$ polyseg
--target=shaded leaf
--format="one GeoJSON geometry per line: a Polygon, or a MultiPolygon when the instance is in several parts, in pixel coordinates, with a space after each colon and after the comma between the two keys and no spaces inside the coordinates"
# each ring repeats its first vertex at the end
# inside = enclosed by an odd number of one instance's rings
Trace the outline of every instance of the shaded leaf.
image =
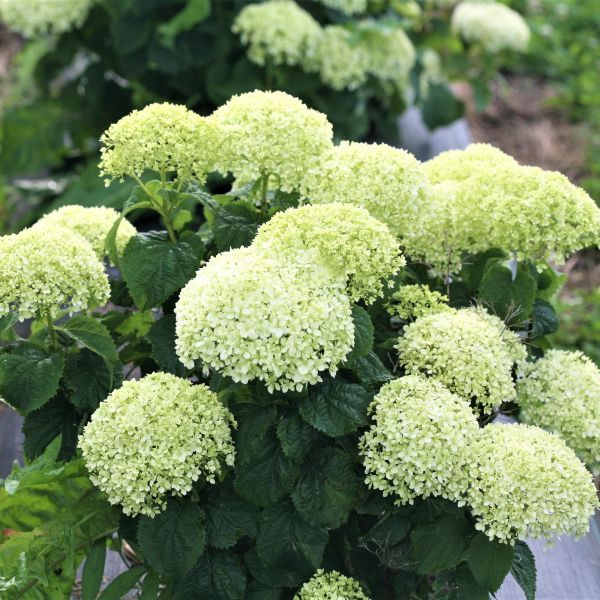
{"type": "Polygon", "coordinates": [[[467,562],[472,573],[479,585],[486,590],[495,593],[500,587],[511,567],[514,552],[513,547],[509,544],[504,544],[497,541],[492,541],[483,533],[478,533],[471,542],[466,553],[467,562]]]}
{"type": "Polygon", "coordinates": [[[513,576],[523,591],[527,600],[535,600],[536,594],[536,588],[537,570],[534,556],[529,547],[525,542],[517,541],[514,548],[514,555],[512,564],[510,571],[513,576]]]}

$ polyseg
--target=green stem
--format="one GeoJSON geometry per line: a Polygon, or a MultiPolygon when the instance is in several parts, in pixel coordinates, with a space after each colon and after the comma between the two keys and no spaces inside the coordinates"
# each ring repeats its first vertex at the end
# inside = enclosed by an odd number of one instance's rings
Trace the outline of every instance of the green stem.
{"type": "Polygon", "coordinates": [[[144,191],[153,202],[154,200],[150,192],[143,182],[138,176],[134,175],[133,174],[133,178],[137,181],[138,184],[144,191]]]}
{"type": "Polygon", "coordinates": [[[269,175],[267,174],[262,176],[261,195],[261,217],[264,221],[266,219],[268,212],[268,203],[267,199],[268,187],[269,175]]]}
{"type": "Polygon", "coordinates": [[[55,328],[54,327],[52,316],[49,310],[46,314],[47,326],[50,334],[52,346],[55,347],[58,345],[58,341],[55,328]]]}
{"type": "Polygon", "coordinates": [[[170,211],[165,213],[161,213],[164,222],[167,230],[170,241],[175,244],[177,243],[177,238],[174,230],[170,222],[170,211]]]}

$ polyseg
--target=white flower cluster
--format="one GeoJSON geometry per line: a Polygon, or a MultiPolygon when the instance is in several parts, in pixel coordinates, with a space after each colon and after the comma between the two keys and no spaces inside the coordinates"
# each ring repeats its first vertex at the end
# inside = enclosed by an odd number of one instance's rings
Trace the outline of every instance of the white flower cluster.
{"type": "Polygon", "coordinates": [[[365,594],[359,582],[352,578],[343,575],[335,571],[326,572],[322,569],[317,571],[313,577],[301,587],[298,593],[294,596],[294,600],[369,600],[365,594]]]}

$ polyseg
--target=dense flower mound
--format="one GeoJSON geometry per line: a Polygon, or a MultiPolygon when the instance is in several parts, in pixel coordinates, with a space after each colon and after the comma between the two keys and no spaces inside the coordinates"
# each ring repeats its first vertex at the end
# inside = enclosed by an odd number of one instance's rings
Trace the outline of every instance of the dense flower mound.
{"type": "Polygon", "coordinates": [[[589,520],[599,506],[595,488],[590,474],[582,463],[560,438],[539,428],[526,425],[511,425],[491,424],[482,429],[471,449],[472,465],[470,469],[471,480],[467,500],[477,521],[476,528],[486,533],[489,538],[510,542],[528,537],[547,538],[563,534],[584,535],[589,530],[589,520]]]}
{"type": "MultiPolygon", "coordinates": [[[[91,245],[99,259],[103,260],[106,254],[105,244],[107,236],[119,215],[114,209],[106,207],[85,207],[77,205],[68,205],[60,208],[46,215],[38,222],[37,226],[57,226],[71,229],[86,239],[91,245]]],[[[121,255],[130,239],[137,233],[134,226],[124,219],[119,226],[116,238],[117,252],[121,255]]]]}
{"type": "Polygon", "coordinates": [[[600,370],[591,360],[580,352],[572,352],[554,349],[547,352],[544,357],[533,363],[522,363],[517,384],[517,399],[521,409],[521,418],[524,422],[539,426],[559,435],[594,472],[600,472],[600,370]]]}
{"type": "Polygon", "coordinates": [[[527,47],[530,36],[530,31],[528,25],[521,15],[503,4],[494,2],[476,2],[466,1],[459,4],[453,12],[451,25],[453,30],[468,42],[477,42],[487,51],[491,53],[496,53],[506,50],[513,50],[522,53],[527,47]]]}
{"type": "Polygon", "coordinates": [[[475,144],[463,151],[452,151],[443,153],[425,164],[425,171],[433,185],[427,211],[422,211],[415,219],[405,241],[406,252],[413,258],[425,260],[440,272],[454,272],[460,269],[462,253],[478,253],[493,247],[502,249],[521,258],[563,260],[572,253],[585,247],[598,244],[600,240],[600,210],[586,192],[570,183],[563,175],[533,167],[521,166],[514,159],[487,145],[475,144]]]}
{"type": "Polygon", "coordinates": [[[429,314],[449,310],[448,299],[445,295],[431,289],[425,285],[413,284],[415,285],[403,285],[392,295],[390,300],[386,307],[387,310],[392,316],[396,316],[405,321],[410,321],[429,314]]]}
{"type": "Polygon", "coordinates": [[[11,29],[20,33],[26,37],[33,37],[48,34],[61,34],[82,25],[96,0],[0,0],[0,19],[11,29]]]}
{"type": "Polygon", "coordinates": [[[257,4],[249,4],[240,12],[233,25],[232,31],[240,35],[242,43],[248,46],[248,57],[254,62],[260,65],[271,62],[276,65],[298,65],[303,63],[308,51],[316,42],[322,31],[320,26],[311,15],[300,7],[292,0],[270,0],[257,4]]]}
{"type": "Polygon", "coordinates": [[[412,222],[420,212],[427,212],[428,188],[421,163],[408,152],[382,144],[373,144],[349,142],[344,142],[329,150],[322,158],[317,168],[307,175],[306,184],[309,200],[315,204],[340,202],[358,205],[365,208],[375,217],[387,225],[394,233],[402,238],[412,226],[412,222]]]}
{"type": "Polygon", "coordinates": [[[218,141],[216,131],[209,121],[182,106],[168,103],[157,103],[146,106],[143,110],[135,110],[108,128],[101,138],[103,145],[100,165],[101,173],[111,179],[127,176],[140,177],[144,171],[149,170],[159,173],[176,173],[180,180],[195,178],[202,181],[207,173],[213,169],[214,155],[218,141]]]}
{"type": "Polygon", "coordinates": [[[267,223],[261,226],[253,245],[260,254],[284,257],[291,261],[308,260],[310,255],[314,255],[314,259],[326,265],[336,276],[347,280],[349,297],[354,301],[361,299],[371,302],[383,294],[383,282],[389,280],[405,263],[397,241],[386,226],[369,215],[365,209],[337,203],[327,205],[307,206],[278,213],[267,223]],[[299,254],[307,257],[300,259],[299,254]]]}
{"type": "Polygon", "coordinates": [[[318,0],[320,3],[329,8],[337,10],[348,16],[366,12],[368,5],[368,0],[318,0]]]}
{"type": "Polygon", "coordinates": [[[219,129],[223,139],[218,151],[217,169],[223,173],[232,172],[236,179],[252,181],[262,176],[273,177],[274,185],[286,193],[300,189],[304,173],[319,164],[320,155],[332,145],[332,127],[325,115],[309,108],[298,99],[283,92],[271,92],[255,91],[232,97],[229,101],[214,112],[210,119],[219,129]]]}
{"type": "Polygon", "coordinates": [[[462,503],[468,485],[469,473],[469,463],[468,448],[478,430],[477,421],[468,403],[435,380],[411,375],[395,380],[381,388],[370,407],[375,423],[362,437],[360,445],[368,485],[383,492],[384,496],[395,495],[398,504],[412,503],[419,497],[439,496],[462,503]]]}
{"type": "Polygon", "coordinates": [[[203,385],[193,385],[189,382],[166,373],[153,373],[138,381],[127,381],[117,390],[113,391],[95,412],[79,439],[79,444],[93,483],[107,494],[110,503],[122,505],[124,514],[154,516],[163,510],[169,496],[184,496],[191,490],[194,482],[201,479],[213,484],[223,465],[234,465],[234,449],[231,437],[231,427],[236,425],[233,417],[209,388],[203,385]]]}
{"type": "MultiPolygon", "coordinates": [[[[407,373],[428,375],[442,382],[451,391],[468,400],[474,399],[487,414],[503,402],[514,400],[516,395],[512,377],[512,368],[518,353],[514,343],[514,334],[506,334],[501,320],[476,309],[451,310],[427,315],[406,326],[403,337],[399,339],[396,347],[399,353],[399,361],[407,373]]],[[[522,352],[518,358],[525,358],[522,352]]]]}
{"type": "Polygon", "coordinates": [[[196,359],[236,381],[245,383],[256,378],[264,381],[270,390],[301,390],[306,384],[314,384],[321,380],[320,372],[328,371],[334,376],[338,365],[347,355],[354,343],[354,328],[349,300],[345,293],[345,279],[335,280],[328,268],[310,262],[304,264],[261,256],[253,247],[226,252],[211,259],[183,289],[176,307],[176,350],[182,362],[191,367],[196,359]]]}
{"type": "Polygon", "coordinates": [[[304,584],[294,598],[294,600],[369,600],[367,596],[365,595],[359,582],[352,578],[344,576],[336,571],[326,572],[320,568],[316,573],[309,581],[304,584]]]}
{"type": "Polygon", "coordinates": [[[33,317],[55,316],[63,307],[76,311],[103,305],[108,301],[110,292],[109,283],[102,264],[89,243],[79,234],[65,228],[35,226],[18,234],[0,238],[0,317],[12,312],[21,320],[33,317]]]}

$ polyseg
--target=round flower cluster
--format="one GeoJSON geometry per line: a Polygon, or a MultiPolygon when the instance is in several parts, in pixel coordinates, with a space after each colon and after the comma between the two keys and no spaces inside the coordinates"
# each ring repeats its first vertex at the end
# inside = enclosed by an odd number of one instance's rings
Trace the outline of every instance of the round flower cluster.
{"type": "Polygon", "coordinates": [[[477,521],[476,528],[484,532],[489,538],[507,542],[528,537],[541,537],[549,539],[556,535],[567,534],[581,536],[588,532],[590,518],[599,504],[591,476],[582,463],[560,438],[539,428],[525,425],[511,425],[491,424],[482,429],[473,444],[471,451],[470,483],[466,498],[477,521]]]}
{"type": "Polygon", "coordinates": [[[298,593],[294,596],[294,600],[369,600],[367,596],[365,595],[359,582],[352,578],[344,576],[336,571],[326,572],[320,568],[311,579],[302,586],[298,593]]]}
{"type": "Polygon", "coordinates": [[[308,13],[291,0],[269,0],[258,4],[250,4],[241,11],[235,20],[232,29],[234,33],[239,34],[243,44],[248,45],[248,56],[250,60],[260,65],[264,65],[269,61],[276,65],[297,65],[303,62],[308,51],[315,43],[317,38],[321,35],[321,28],[317,21],[308,13]]]}
{"type": "Polygon", "coordinates": [[[58,227],[35,226],[17,234],[0,238],[0,317],[12,312],[21,320],[34,317],[56,316],[61,309],[68,308],[73,311],[83,310],[105,304],[109,299],[110,288],[103,264],[99,261],[92,247],[83,237],[73,231],[58,227]]]}
{"type": "Polygon", "coordinates": [[[521,363],[517,385],[517,400],[521,408],[521,418],[524,422],[537,425],[559,435],[595,473],[600,473],[600,370],[592,361],[580,352],[572,352],[555,349],[548,351],[544,357],[533,363],[521,363]]]}
{"type": "Polygon", "coordinates": [[[261,226],[253,245],[260,254],[274,257],[281,256],[294,261],[309,261],[311,254],[317,253],[315,260],[325,265],[338,277],[347,281],[347,292],[353,302],[362,299],[370,303],[383,294],[382,281],[389,280],[405,265],[398,243],[386,226],[369,215],[367,211],[359,207],[335,203],[327,205],[307,206],[278,213],[267,223],[261,226]]]}
{"type": "Polygon", "coordinates": [[[251,247],[229,251],[212,258],[182,290],[176,308],[176,350],[183,364],[190,367],[198,360],[237,381],[245,383],[256,378],[264,381],[270,390],[300,390],[306,385],[321,381],[320,372],[328,371],[334,376],[338,365],[347,355],[354,343],[354,330],[349,299],[345,294],[345,280],[336,281],[327,267],[309,261],[305,264],[265,257],[251,247]]]}
{"type": "Polygon", "coordinates": [[[399,353],[399,361],[407,373],[428,375],[442,382],[451,391],[468,400],[476,400],[484,413],[490,413],[495,406],[515,399],[516,393],[512,378],[512,369],[517,353],[514,343],[514,334],[506,334],[502,321],[490,315],[483,316],[482,310],[470,309],[449,310],[424,316],[405,327],[403,336],[398,341],[396,347],[399,353]]]}
{"type": "Polygon", "coordinates": [[[478,432],[477,421],[468,403],[462,398],[452,393],[436,380],[407,375],[383,386],[371,404],[370,409],[374,416],[374,424],[363,436],[360,443],[360,449],[366,472],[366,481],[368,485],[383,492],[384,496],[396,495],[398,504],[413,503],[416,497],[440,496],[462,504],[469,480],[469,445],[478,432]]]}
{"type": "Polygon", "coordinates": [[[276,187],[285,192],[300,190],[305,173],[317,165],[323,152],[331,147],[333,134],[331,125],[324,114],[308,108],[300,100],[283,92],[271,92],[255,91],[234,97],[214,112],[210,119],[221,133],[222,139],[217,158],[217,170],[225,174],[231,172],[237,180],[253,181],[265,176],[272,177],[276,187]]]}
{"type": "Polygon", "coordinates": [[[428,211],[428,187],[421,163],[408,152],[382,144],[344,142],[326,152],[315,169],[307,175],[306,182],[308,199],[314,204],[340,202],[364,206],[372,216],[386,224],[392,232],[402,239],[420,213],[428,211]]]}
{"type": "Polygon", "coordinates": [[[366,12],[368,5],[368,0],[317,0],[323,5],[327,7],[338,11],[348,16],[366,12]]]}
{"type": "Polygon", "coordinates": [[[427,285],[403,285],[392,295],[390,301],[385,307],[389,314],[396,316],[405,321],[410,321],[429,314],[449,310],[448,299],[445,295],[430,289],[427,285]]]}
{"type": "Polygon", "coordinates": [[[92,6],[97,0],[0,0],[0,19],[11,29],[20,33],[26,37],[33,37],[48,34],[62,34],[74,28],[80,27],[84,22],[92,6]]]}
{"type": "Polygon", "coordinates": [[[121,504],[125,514],[153,516],[164,510],[168,496],[184,496],[191,490],[194,482],[200,479],[215,484],[215,476],[221,473],[223,463],[232,466],[234,462],[234,449],[231,437],[231,427],[236,425],[234,419],[215,394],[203,385],[193,385],[187,381],[165,373],[153,373],[138,381],[127,381],[117,390],[113,391],[95,412],[79,439],[79,444],[93,483],[108,495],[108,500],[113,504],[121,504]]]}
{"type": "Polygon", "coordinates": [[[166,103],[148,105],[143,109],[134,111],[109,127],[100,139],[102,143],[100,167],[101,174],[111,179],[121,179],[125,176],[140,177],[147,169],[161,174],[175,173],[180,181],[192,178],[202,181],[207,173],[213,170],[214,156],[218,140],[216,132],[208,120],[182,106],[166,103]]]}
{"type": "Polygon", "coordinates": [[[452,14],[451,27],[457,33],[466,41],[479,43],[487,52],[496,53],[506,50],[513,50],[522,53],[527,47],[530,36],[530,31],[528,25],[521,15],[503,4],[494,2],[476,2],[466,1],[459,4],[452,14]]]}
{"type": "MultiPolygon", "coordinates": [[[[105,245],[107,236],[119,215],[114,209],[106,207],[85,207],[77,205],[69,205],[60,208],[44,216],[35,226],[49,227],[58,226],[73,230],[87,240],[94,250],[98,258],[102,260],[107,254],[105,245]]],[[[116,244],[118,255],[122,254],[128,242],[138,232],[125,218],[121,223],[116,236],[116,244]]]]}

